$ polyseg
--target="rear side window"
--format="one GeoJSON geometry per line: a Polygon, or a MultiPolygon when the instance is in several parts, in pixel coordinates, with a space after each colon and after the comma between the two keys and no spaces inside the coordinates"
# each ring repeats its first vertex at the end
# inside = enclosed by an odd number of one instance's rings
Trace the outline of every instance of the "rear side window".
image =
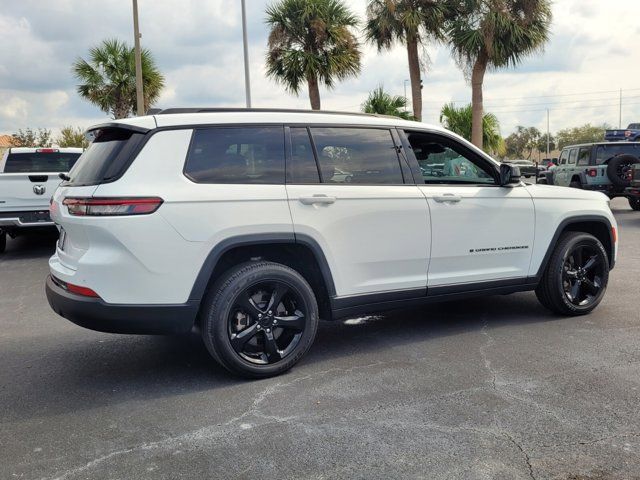
{"type": "Polygon", "coordinates": [[[16,173],[47,172],[51,173],[56,172],[69,172],[80,156],[80,153],[64,153],[50,149],[43,149],[43,152],[21,153],[9,153],[7,157],[4,169],[4,173],[16,173]]]}
{"type": "Polygon", "coordinates": [[[85,151],[69,174],[71,180],[66,184],[75,186],[88,185],[95,185],[112,181],[120,177],[132,162],[136,147],[141,142],[144,135],[127,129],[117,128],[109,128],[93,131],[93,141],[85,151]]]}
{"type": "Polygon", "coordinates": [[[577,149],[572,149],[569,154],[568,161],[569,164],[574,164],[576,163],[577,153],[577,149]]]}
{"type": "Polygon", "coordinates": [[[390,131],[385,129],[357,128],[310,128],[318,157],[318,162],[323,183],[341,184],[346,183],[375,185],[386,184],[403,184],[403,178],[396,149],[390,131]]]}
{"type": "Polygon", "coordinates": [[[589,165],[590,157],[590,153],[591,149],[587,147],[583,147],[579,149],[579,151],[577,161],[577,165],[586,166],[584,165],[589,165]]]}
{"type": "Polygon", "coordinates": [[[195,129],[188,153],[184,171],[185,175],[196,183],[241,184],[284,184],[285,176],[284,127],[212,127],[212,128],[195,129]]]}

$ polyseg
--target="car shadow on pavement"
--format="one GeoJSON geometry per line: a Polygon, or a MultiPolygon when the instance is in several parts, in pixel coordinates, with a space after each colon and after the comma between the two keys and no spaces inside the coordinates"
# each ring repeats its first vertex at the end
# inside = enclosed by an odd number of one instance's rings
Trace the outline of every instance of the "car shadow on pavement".
{"type": "MultiPolygon", "coordinates": [[[[12,360],[0,375],[1,383],[7,384],[9,370],[14,379],[19,377],[19,384],[5,391],[6,420],[23,420],[44,415],[59,414],[138,400],[143,401],[200,392],[211,392],[214,401],[216,389],[234,386],[241,389],[253,382],[233,376],[212,360],[199,337],[195,335],[171,337],[100,334],[70,325],[49,335],[36,337],[29,343],[16,343],[1,355],[12,360]]],[[[518,294],[510,297],[490,297],[432,305],[375,316],[332,322],[321,322],[317,338],[310,352],[288,375],[312,374],[317,370],[329,368],[347,369],[356,366],[372,353],[378,353],[419,342],[425,343],[426,350],[430,339],[511,325],[544,322],[557,319],[537,304],[533,294],[518,294]]]]}
{"type": "Polygon", "coordinates": [[[0,263],[13,260],[37,259],[38,258],[48,259],[55,251],[55,246],[58,236],[58,231],[54,228],[39,228],[22,234],[15,239],[7,238],[7,244],[6,251],[0,255],[0,263]]]}

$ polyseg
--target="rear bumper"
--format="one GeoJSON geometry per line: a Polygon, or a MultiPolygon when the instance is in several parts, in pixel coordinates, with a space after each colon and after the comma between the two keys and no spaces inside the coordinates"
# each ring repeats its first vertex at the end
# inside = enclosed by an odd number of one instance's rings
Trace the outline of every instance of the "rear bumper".
{"type": "Polygon", "coordinates": [[[43,227],[48,226],[54,226],[55,224],[51,219],[48,210],[28,211],[4,212],[0,212],[0,227],[15,228],[43,227]]]}
{"type": "Polygon", "coordinates": [[[109,304],[98,298],[86,297],[68,292],[56,283],[48,276],[46,282],[46,296],[51,307],[57,314],[78,325],[93,330],[111,333],[138,334],[178,334],[190,332],[193,328],[198,310],[198,306],[195,302],[191,303],[172,305],[139,305],[109,304]]]}

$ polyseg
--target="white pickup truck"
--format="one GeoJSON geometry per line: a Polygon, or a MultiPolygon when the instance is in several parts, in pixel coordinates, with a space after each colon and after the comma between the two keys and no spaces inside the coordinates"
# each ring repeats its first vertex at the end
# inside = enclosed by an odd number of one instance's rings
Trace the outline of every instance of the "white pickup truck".
{"type": "Polygon", "coordinates": [[[51,196],[61,181],[59,174],[68,172],[83,152],[83,148],[40,148],[12,147],[7,150],[0,161],[0,254],[6,249],[6,239],[7,235],[14,237],[26,228],[54,226],[49,216],[49,207],[51,196]]]}

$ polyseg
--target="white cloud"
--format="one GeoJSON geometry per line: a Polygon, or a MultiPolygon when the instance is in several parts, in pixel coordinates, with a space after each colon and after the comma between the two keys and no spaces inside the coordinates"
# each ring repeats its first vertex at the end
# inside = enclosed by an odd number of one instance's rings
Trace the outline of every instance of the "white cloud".
{"type": "MultiPolygon", "coordinates": [[[[552,131],[584,122],[618,124],[617,89],[626,88],[623,124],[640,118],[640,89],[635,90],[640,67],[635,61],[630,38],[639,31],[633,15],[625,15],[624,11],[633,11],[635,0],[619,0],[615,5],[597,0],[564,0],[554,2],[553,34],[544,52],[527,59],[516,69],[488,73],[485,80],[485,102],[489,110],[497,114],[506,135],[520,123],[546,129],[546,108],[550,109],[552,131]],[[584,92],[585,95],[551,96],[584,92]]],[[[77,57],[86,55],[89,48],[106,38],[115,37],[132,41],[131,3],[120,0],[103,0],[98,3],[79,0],[58,0],[54,2],[24,0],[4,5],[0,18],[0,128],[0,132],[12,132],[28,126],[57,129],[69,123],[84,126],[106,119],[102,112],[78,97],[70,66],[77,57]]],[[[158,106],[244,106],[244,87],[239,2],[235,0],[139,0],[143,46],[151,50],[168,81],[158,106]]],[[[404,80],[408,78],[406,52],[401,46],[380,54],[372,46],[365,46],[362,75],[339,84],[331,91],[321,90],[322,106],[327,109],[357,110],[371,89],[380,84],[396,95],[404,95],[404,80]]],[[[308,108],[306,91],[296,98],[274,81],[265,77],[264,61],[267,33],[264,21],[264,10],[268,0],[248,0],[248,9],[253,106],[308,108]]],[[[424,120],[437,124],[441,105],[452,100],[467,102],[470,98],[470,89],[446,47],[429,45],[427,50],[431,59],[424,74],[424,120]]],[[[366,0],[346,2],[359,15],[364,19],[366,0]]]]}

